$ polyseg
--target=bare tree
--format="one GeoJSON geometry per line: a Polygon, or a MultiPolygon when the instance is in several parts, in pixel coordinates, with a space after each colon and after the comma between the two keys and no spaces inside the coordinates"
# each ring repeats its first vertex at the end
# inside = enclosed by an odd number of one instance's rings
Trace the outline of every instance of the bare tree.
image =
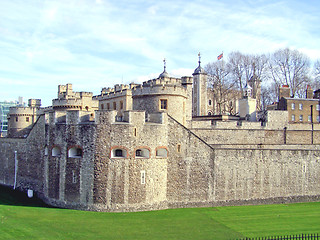
{"type": "Polygon", "coordinates": [[[296,50],[291,50],[288,48],[284,49],[281,49],[272,54],[270,58],[270,71],[272,78],[277,85],[289,85],[291,92],[291,97],[299,96],[301,91],[305,86],[306,82],[310,80],[308,76],[309,72],[310,62],[309,58],[305,55],[296,50]]]}
{"type": "Polygon", "coordinates": [[[237,86],[240,90],[242,97],[243,95],[243,89],[246,83],[246,79],[244,79],[245,74],[245,70],[244,57],[245,57],[242,53],[238,52],[231,52],[228,56],[229,61],[228,64],[228,68],[232,76],[235,80],[237,84],[237,86]]]}
{"type": "Polygon", "coordinates": [[[230,101],[230,97],[234,92],[235,87],[236,83],[230,75],[230,71],[227,67],[226,63],[223,61],[217,61],[207,64],[205,67],[206,72],[208,73],[208,82],[213,91],[214,98],[216,105],[215,114],[221,114],[226,113],[235,114],[234,110],[235,110],[233,105],[230,101]]]}
{"type": "Polygon", "coordinates": [[[262,54],[263,55],[249,55],[243,54],[239,52],[233,52],[229,54],[228,68],[229,68],[232,75],[236,81],[239,88],[243,96],[243,88],[249,80],[254,77],[262,81],[266,78],[267,74],[268,59],[266,55],[262,54]]]}
{"type": "Polygon", "coordinates": [[[273,83],[267,84],[262,85],[261,92],[261,98],[262,110],[267,110],[267,106],[276,102],[277,102],[278,98],[278,91],[279,87],[275,82],[271,82],[273,83]]]}
{"type": "Polygon", "coordinates": [[[320,80],[320,60],[317,60],[314,64],[314,70],[315,78],[318,80],[320,80]]]}
{"type": "Polygon", "coordinates": [[[320,89],[320,60],[317,60],[314,64],[313,69],[313,73],[314,77],[312,81],[311,85],[315,90],[320,89]]]}

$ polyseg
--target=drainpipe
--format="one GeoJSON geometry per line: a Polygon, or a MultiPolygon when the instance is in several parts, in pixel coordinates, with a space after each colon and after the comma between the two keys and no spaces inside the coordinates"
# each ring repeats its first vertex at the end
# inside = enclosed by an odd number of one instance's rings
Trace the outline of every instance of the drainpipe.
{"type": "Polygon", "coordinates": [[[14,151],[15,155],[14,154],[15,158],[15,162],[14,177],[14,187],[13,187],[15,190],[16,186],[17,176],[18,166],[17,151],[14,151]]]}
{"type": "Polygon", "coordinates": [[[313,117],[313,105],[310,106],[311,110],[311,128],[312,126],[311,133],[311,144],[314,144],[314,132],[313,117]]]}

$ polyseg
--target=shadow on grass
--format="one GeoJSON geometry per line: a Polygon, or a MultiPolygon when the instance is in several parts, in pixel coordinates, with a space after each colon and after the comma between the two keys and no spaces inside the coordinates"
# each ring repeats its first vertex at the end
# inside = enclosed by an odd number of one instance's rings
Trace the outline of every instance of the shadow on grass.
{"type": "Polygon", "coordinates": [[[48,205],[42,201],[42,200],[35,196],[31,198],[28,197],[27,194],[18,190],[14,190],[11,188],[6,186],[0,185],[0,205],[24,206],[35,207],[40,207],[53,208],[52,206],[48,205]]]}

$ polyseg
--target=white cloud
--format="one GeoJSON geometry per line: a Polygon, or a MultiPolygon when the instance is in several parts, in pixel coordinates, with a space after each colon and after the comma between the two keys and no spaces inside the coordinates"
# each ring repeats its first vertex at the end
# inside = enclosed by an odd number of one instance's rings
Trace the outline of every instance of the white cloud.
{"type": "MultiPolygon", "coordinates": [[[[21,91],[26,96],[39,94],[38,88],[43,89],[50,87],[49,91],[56,93],[56,85],[72,82],[75,87],[80,86],[89,91],[100,92],[100,87],[111,86],[118,82],[142,81],[158,77],[163,68],[162,61],[164,57],[168,60],[167,71],[173,76],[191,75],[197,64],[197,53],[202,52],[202,65],[214,60],[224,50],[225,56],[230,52],[236,50],[246,53],[267,53],[283,47],[292,47],[304,52],[313,59],[320,58],[319,35],[318,27],[319,15],[316,10],[319,6],[311,5],[310,1],[299,2],[286,0],[252,1],[247,0],[239,1],[230,0],[224,1],[184,1],[180,0],[170,1],[166,0],[160,1],[125,0],[117,1],[95,0],[76,0],[28,1],[16,0],[14,1],[0,1],[0,7],[4,10],[0,17],[0,83],[8,82],[13,90],[9,89],[0,90],[1,97],[17,94],[18,84],[34,86],[21,91]]],[[[47,91],[41,98],[46,98],[47,91]]]]}

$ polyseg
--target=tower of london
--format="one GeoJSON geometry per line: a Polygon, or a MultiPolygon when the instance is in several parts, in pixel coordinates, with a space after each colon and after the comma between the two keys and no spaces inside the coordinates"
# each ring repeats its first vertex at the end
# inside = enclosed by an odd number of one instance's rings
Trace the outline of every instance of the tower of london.
{"type": "Polygon", "coordinates": [[[192,75],[179,78],[171,77],[166,70],[166,65],[158,78],[146,81],[141,84],[118,84],[113,87],[103,88],[98,96],[90,92],[74,92],[71,84],[59,85],[57,98],[53,99],[51,107],[41,108],[41,99],[30,99],[27,107],[11,107],[8,117],[8,136],[0,139],[0,183],[24,191],[31,190],[49,204],[60,207],[97,211],[135,211],[174,208],[305,201],[319,200],[320,192],[320,147],[319,100],[316,90],[314,95],[309,91],[306,99],[291,99],[285,94],[286,86],[282,86],[278,107],[262,113],[260,108],[261,87],[260,80],[255,77],[248,81],[244,95],[234,101],[234,114],[214,115],[213,108],[214,99],[207,87],[207,72],[202,68],[200,59],[192,75]],[[303,116],[301,121],[294,121],[292,115],[309,116],[310,106],[314,106],[311,120],[303,116]],[[299,109],[290,110],[293,103],[305,105],[296,113],[299,109]]]}

